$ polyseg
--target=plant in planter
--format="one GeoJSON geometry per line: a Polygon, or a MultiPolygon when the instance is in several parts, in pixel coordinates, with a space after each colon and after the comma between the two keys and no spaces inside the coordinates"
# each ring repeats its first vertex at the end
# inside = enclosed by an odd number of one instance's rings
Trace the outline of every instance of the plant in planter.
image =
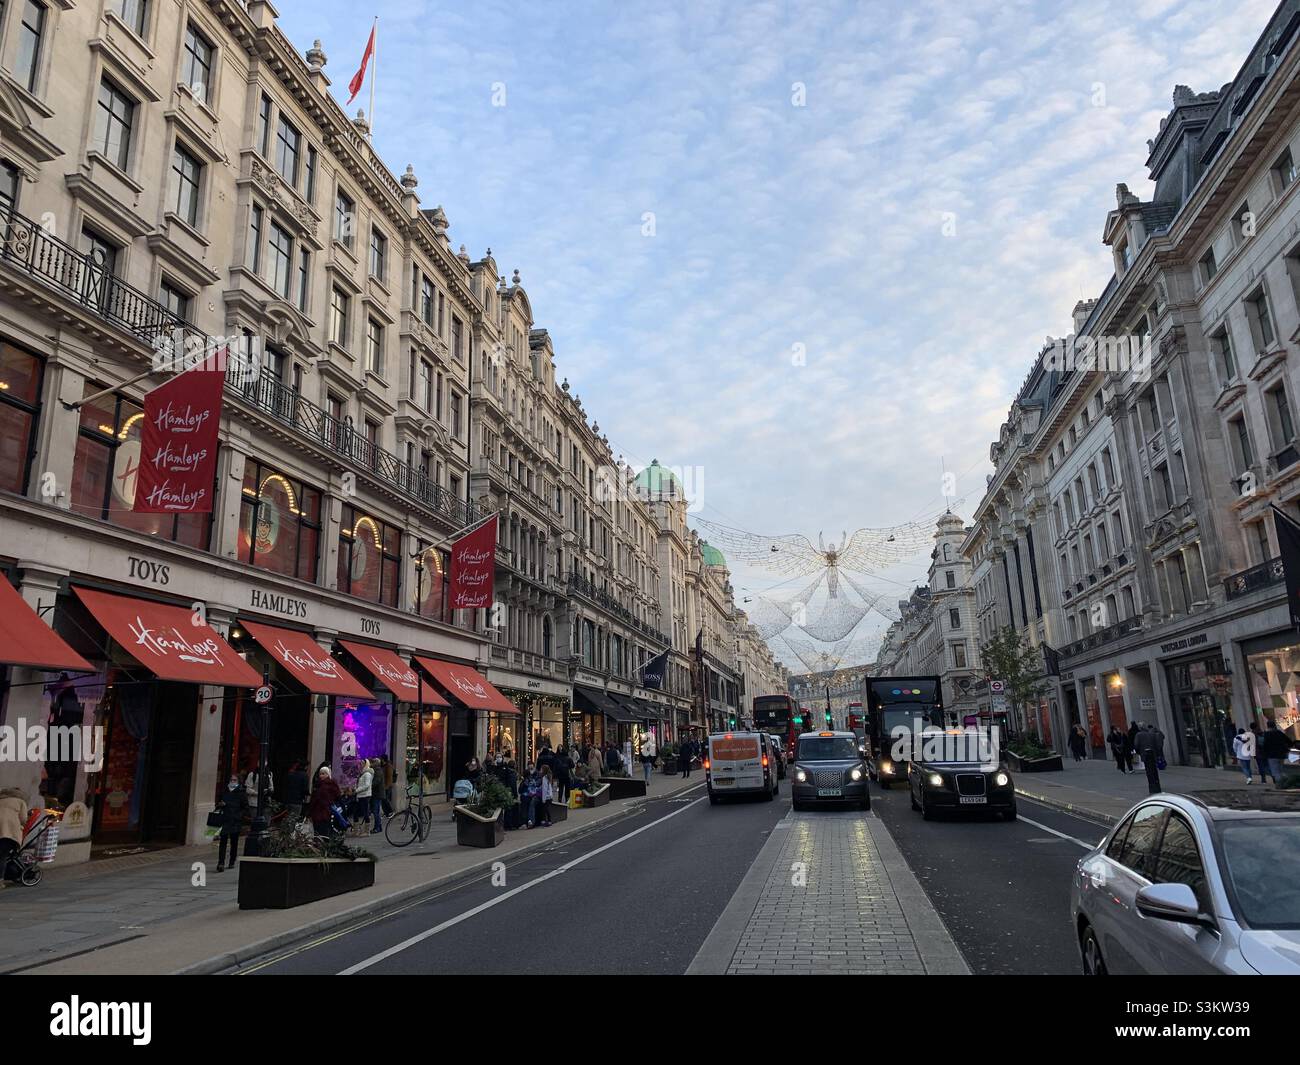
{"type": "Polygon", "coordinates": [[[598,781],[588,781],[582,785],[584,807],[593,807],[605,805],[611,800],[611,784],[598,781]]]}
{"type": "Polygon", "coordinates": [[[662,767],[662,771],[666,774],[675,774],[678,770],[676,755],[677,749],[676,745],[671,743],[667,743],[660,748],[660,758],[662,767]]]}
{"type": "Polygon", "coordinates": [[[277,805],[272,804],[270,826],[261,843],[261,855],[246,857],[239,863],[238,904],[241,909],[270,908],[288,908],[374,885],[375,856],[366,850],[349,845],[340,835],[318,837],[303,831],[303,824],[277,805]]]}
{"type": "Polygon", "coordinates": [[[504,840],[504,812],[517,801],[507,786],[494,776],[484,774],[479,781],[477,802],[454,807],[457,827],[457,841],[459,845],[482,847],[495,847],[504,840]]]}

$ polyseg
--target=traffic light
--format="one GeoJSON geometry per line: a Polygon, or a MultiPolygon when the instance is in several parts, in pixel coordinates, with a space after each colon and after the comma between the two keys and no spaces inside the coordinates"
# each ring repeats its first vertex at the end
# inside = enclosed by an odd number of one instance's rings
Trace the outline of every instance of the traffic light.
{"type": "Polygon", "coordinates": [[[833,722],[833,717],[831,709],[828,708],[825,713],[826,724],[828,728],[832,726],[833,722]]]}
{"type": "Polygon", "coordinates": [[[728,719],[729,723],[728,725],[729,729],[734,730],[736,729],[736,717],[734,714],[730,714],[728,719]]]}
{"type": "Polygon", "coordinates": [[[802,726],[803,722],[803,718],[801,714],[796,714],[793,719],[794,724],[797,726],[802,726]]]}

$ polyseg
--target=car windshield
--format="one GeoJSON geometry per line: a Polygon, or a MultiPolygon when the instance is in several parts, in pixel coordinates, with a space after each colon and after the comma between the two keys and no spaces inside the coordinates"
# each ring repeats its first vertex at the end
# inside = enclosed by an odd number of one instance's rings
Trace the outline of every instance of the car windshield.
{"type": "Polygon", "coordinates": [[[802,761],[833,760],[853,759],[858,757],[858,749],[855,739],[848,737],[805,737],[800,739],[798,749],[798,759],[802,761]]]}
{"type": "Polygon", "coordinates": [[[1219,832],[1223,861],[1240,916],[1250,927],[1264,929],[1300,929],[1300,817],[1222,822],[1219,832]]]}

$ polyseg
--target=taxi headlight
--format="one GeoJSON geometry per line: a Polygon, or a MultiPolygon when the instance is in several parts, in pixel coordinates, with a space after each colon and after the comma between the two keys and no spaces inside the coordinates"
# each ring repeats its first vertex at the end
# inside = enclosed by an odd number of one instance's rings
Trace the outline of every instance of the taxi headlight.
{"type": "Polygon", "coordinates": [[[944,778],[939,773],[931,773],[928,777],[928,782],[931,787],[942,787],[944,783],[944,778]]]}
{"type": "Polygon", "coordinates": [[[1010,777],[1004,772],[998,772],[994,779],[996,785],[1000,787],[1006,787],[1010,782],[1010,777]]]}
{"type": "Polygon", "coordinates": [[[862,780],[863,774],[861,769],[855,767],[850,772],[850,778],[854,781],[862,780]]]}
{"type": "Polygon", "coordinates": [[[880,771],[886,773],[892,773],[894,770],[891,762],[887,760],[880,763],[880,771]]]}
{"type": "Polygon", "coordinates": [[[808,777],[806,771],[801,768],[795,770],[795,777],[798,782],[802,783],[807,781],[808,777]]]}

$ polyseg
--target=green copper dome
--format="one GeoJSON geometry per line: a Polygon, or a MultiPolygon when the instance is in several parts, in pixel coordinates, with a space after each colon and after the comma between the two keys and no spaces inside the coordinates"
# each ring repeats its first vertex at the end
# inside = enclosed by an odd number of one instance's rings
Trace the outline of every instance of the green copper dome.
{"type": "Polygon", "coordinates": [[[719,550],[706,542],[702,541],[701,546],[701,554],[704,565],[711,567],[717,566],[726,568],[727,564],[725,558],[719,550]]]}
{"type": "Polygon", "coordinates": [[[680,482],[671,470],[660,465],[656,459],[636,475],[635,482],[636,486],[653,497],[661,498],[670,497],[682,497],[684,493],[680,482]]]}

